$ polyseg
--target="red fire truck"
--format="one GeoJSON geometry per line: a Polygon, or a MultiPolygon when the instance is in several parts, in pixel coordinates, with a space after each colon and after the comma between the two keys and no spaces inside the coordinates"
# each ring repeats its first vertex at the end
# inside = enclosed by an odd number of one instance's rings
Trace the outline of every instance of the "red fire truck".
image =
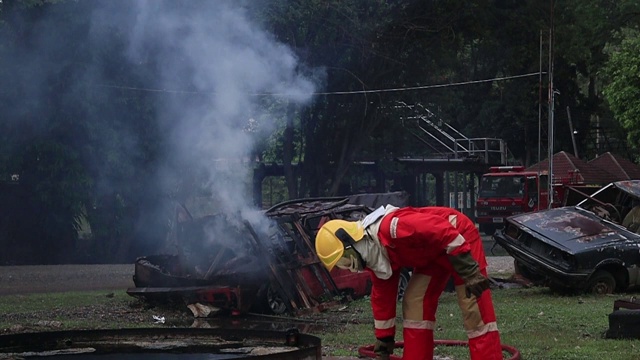
{"type": "MultiPolygon", "coordinates": [[[[479,225],[480,231],[488,235],[492,235],[496,229],[502,226],[504,218],[516,214],[535,211],[548,208],[549,197],[548,190],[548,172],[525,171],[524,166],[496,166],[490,168],[488,173],[484,174],[481,179],[478,197],[476,205],[476,221],[479,225]]],[[[563,177],[556,178],[553,185],[553,202],[550,207],[557,207],[566,205],[569,200],[569,189],[582,188],[577,192],[585,191],[585,185],[578,173],[563,177]]],[[[588,188],[587,192],[594,192],[588,188]]]]}

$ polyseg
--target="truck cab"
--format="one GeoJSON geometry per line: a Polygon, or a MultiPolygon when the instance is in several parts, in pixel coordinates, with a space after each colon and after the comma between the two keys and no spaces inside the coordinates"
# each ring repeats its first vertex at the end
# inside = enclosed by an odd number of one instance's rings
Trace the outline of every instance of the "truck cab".
{"type": "Polygon", "coordinates": [[[476,221],[479,225],[479,230],[487,235],[491,235],[502,226],[506,217],[520,213],[536,211],[548,207],[548,176],[546,172],[539,173],[525,170],[524,166],[497,166],[489,168],[489,172],[481,177],[476,207],[476,221]]]}

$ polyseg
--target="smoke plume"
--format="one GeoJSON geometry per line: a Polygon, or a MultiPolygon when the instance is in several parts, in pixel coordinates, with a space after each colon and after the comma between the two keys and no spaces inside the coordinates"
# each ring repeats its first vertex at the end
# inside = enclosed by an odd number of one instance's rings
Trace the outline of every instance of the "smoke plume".
{"type": "MultiPolygon", "coordinates": [[[[160,193],[183,201],[195,195],[202,195],[209,199],[214,211],[240,215],[241,219],[258,222],[251,196],[251,171],[255,161],[255,144],[284,122],[284,105],[306,106],[311,100],[322,71],[304,68],[290,48],[279,42],[254,19],[253,7],[266,5],[259,1],[82,0],[46,4],[32,11],[33,18],[10,18],[11,30],[28,41],[15,41],[16,47],[5,51],[14,57],[0,61],[2,78],[14,85],[0,100],[9,104],[7,118],[23,126],[20,131],[26,142],[46,131],[45,121],[52,121],[52,111],[66,109],[56,115],[65,120],[67,128],[83,129],[84,134],[76,139],[78,147],[85,147],[91,151],[80,151],[86,164],[98,173],[94,186],[98,193],[106,193],[126,182],[140,180],[127,177],[143,164],[154,174],[160,193]],[[154,123],[145,123],[127,110],[139,104],[156,104],[156,108],[143,110],[153,114],[154,123]],[[90,135],[111,143],[104,146],[83,143],[90,135]],[[156,134],[160,144],[147,144],[140,134],[156,134]],[[51,103],[50,83],[65,85],[51,91],[60,99],[59,103],[51,103]],[[122,173],[115,174],[100,167],[113,162],[122,173]],[[103,119],[82,119],[88,113],[97,114],[103,119]],[[100,149],[117,149],[105,154],[100,149]],[[155,99],[147,102],[139,100],[146,97],[155,99]]],[[[155,203],[140,207],[148,213],[140,216],[142,229],[145,221],[162,215],[153,212],[155,203]]],[[[61,136],[75,136],[65,132],[61,136]]]]}

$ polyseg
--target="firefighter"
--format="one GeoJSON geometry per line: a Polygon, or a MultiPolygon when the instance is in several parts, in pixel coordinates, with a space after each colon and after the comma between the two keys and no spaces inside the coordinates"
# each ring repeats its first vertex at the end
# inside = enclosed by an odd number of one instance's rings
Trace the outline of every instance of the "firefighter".
{"type": "Polygon", "coordinates": [[[403,320],[404,360],[433,359],[435,318],[439,298],[452,275],[467,335],[472,360],[503,360],[503,355],[487,275],[487,264],[480,235],[473,222],[463,214],[451,208],[443,207],[399,208],[388,205],[379,208],[360,221],[330,220],[321,227],[316,236],[315,249],[320,259],[329,271],[335,266],[355,272],[366,270],[372,274],[371,303],[374,319],[375,346],[376,359],[385,360],[393,353],[395,342],[396,299],[401,268],[412,268],[413,272],[402,301],[403,320]]]}

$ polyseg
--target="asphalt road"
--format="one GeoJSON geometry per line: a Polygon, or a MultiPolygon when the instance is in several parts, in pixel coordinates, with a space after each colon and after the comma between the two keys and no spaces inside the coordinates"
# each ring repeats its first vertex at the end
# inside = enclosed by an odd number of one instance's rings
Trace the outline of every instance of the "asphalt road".
{"type": "Polygon", "coordinates": [[[23,266],[0,266],[0,295],[32,293],[74,291],[101,290],[115,290],[126,289],[133,286],[134,264],[110,264],[108,265],[45,265],[23,266]]]}
{"type": "MultiPolygon", "coordinates": [[[[133,279],[134,269],[134,264],[92,264],[90,265],[44,265],[22,266],[0,266],[0,295],[27,293],[98,290],[125,290],[130,287],[134,287],[133,279]]],[[[500,246],[496,246],[491,236],[482,236],[483,242],[489,265],[489,273],[494,275],[502,273],[513,273],[513,261],[500,246]]]]}
{"type": "MultiPolygon", "coordinates": [[[[134,264],[113,264],[109,265],[48,265],[26,266],[0,266],[0,295],[36,293],[74,291],[105,290],[125,290],[130,287],[134,287],[133,279],[134,269],[134,264]]],[[[492,276],[500,276],[500,274],[513,274],[513,259],[508,256],[488,256],[489,272],[492,276]]]]}

